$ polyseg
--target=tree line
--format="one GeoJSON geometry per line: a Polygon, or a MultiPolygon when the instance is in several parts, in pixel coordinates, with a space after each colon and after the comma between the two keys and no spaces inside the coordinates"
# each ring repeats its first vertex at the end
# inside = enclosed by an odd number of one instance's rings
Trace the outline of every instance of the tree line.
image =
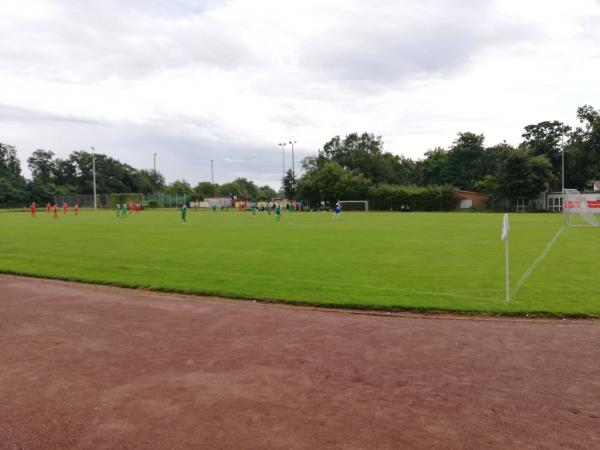
{"type": "Polygon", "coordinates": [[[194,188],[186,180],[177,180],[167,184],[163,175],[157,171],[143,169],[139,170],[104,154],[94,154],[84,151],[74,151],[65,159],[57,158],[52,151],[38,149],[26,160],[31,173],[31,179],[26,179],[22,176],[20,162],[17,156],[15,147],[0,143],[0,206],[22,206],[34,201],[38,203],[53,201],[56,196],[93,193],[93,157],[95,166],[97,192],[105,194],[138,192],[142,193],[161,192],[180,195],[185,194],[200,198],[218,196],[235,196],[265,200],[269,200],[278,194],[269,186],[258,186],[253,182],[244,178],[239,178],[231,182],[219,185],[208,182],[199,182],[194,188]]]}
{"type": "Polygon", "coordinates": [[[317,155],[303,159],[304,174],[296,180],[290,170],[282,180],[287,197],[304,199],[310,202],[324,201],[333,202],[336,198],[349,199],[369,199],[380,203],[409,186],[414,188],[437,187],[434,191],[450,185],[458,189],[487,193],[491,200],[490,207],[503,208],[513,204],[520,198],[527,200],[537,198],[544,190],[561,191],[562,150],[565,157],[565,187],[583,190],[592,189],[593,179],[600,179],[600,111],[590,106],[582,106],[576,111],[580,126],[573,128],[559,121],[545,121],[524,127],[521,143],[515,147],[503,142],[486,147],[484,135],[471,132],[461,132],[449,148],[436,148],[425,153],[423,160],[414,160],[385,151],[382,137],[367,133],[353,133],[342,138],[337,136],[328,141],[317,155]]]}
{"type": "MultiPolygon", "coordinates": [[[[501,208],[514,203],[518,198],[533,199],[546,189],[560,191],[562,150],[565,156],[565,186],[582,190],[591,189],[592,180],[600,178],[600,111],[586,105],[576,109],[580,126],[573,128],[559,121],[547,121],[525,126],[520,144],[515,147],[503,142],[486,147],[484,135],[471,132],[461,132],[449,148],[439,147],[426,152],[422,159],[415,160],[385,151],[382,137],[367,133],[351,133],[344,137],[336,136],[325,143],[317,155],[302,160],[303,175],[297,178],[290,169],[281,181],[286,198],[301,200],[313,205],[338,199],[367,199],[384,209],[392,208],[405,202],[419,202],[427,209],[446,209],[452,200],[450,193],[454,188],[487,193],[493,202],[490,206],[501,208]]],[[[33,201],[44,203],[59,195],[92,194],[92,153],[74,150],[66,159],[57,158],[50,150],[36,150],[27,160],[32,179],[24,179],[14,146],[0,143],[0,206],[21,206],[33,201]]],[[[97,193],[158,192],[193,195],[199,198],[222,196],[235,196],[258,200],[268,200],[278,195],[270,186],[257,186],[253,181],[243,178],[219,185],[203,181],[192,187],[186,180],[176,180],[167,185],[164,177],[157,171],[134,168],[104,154],[95,154],[97,193]]]]}

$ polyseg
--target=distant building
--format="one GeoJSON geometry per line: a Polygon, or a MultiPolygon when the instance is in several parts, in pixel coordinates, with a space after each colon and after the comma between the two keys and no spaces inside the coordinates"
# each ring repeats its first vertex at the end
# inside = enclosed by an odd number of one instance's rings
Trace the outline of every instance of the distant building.
{"type": "Polygon", "coordinates": [[[487,205],[488,197],[487,195],[482,193],[462,190],[456,190],[455,193],[455,197],[458,201],[458,209],[485,209],[487,205]]]}
{"type": "Polygon", "coordinates": [[[215,206],[220,209],[221,208],[232,208],[232,199],[229,197],[215,197],[213,198],[206,198],[202,201],[190,202],[190,207],[211,208],[215,206]]]}

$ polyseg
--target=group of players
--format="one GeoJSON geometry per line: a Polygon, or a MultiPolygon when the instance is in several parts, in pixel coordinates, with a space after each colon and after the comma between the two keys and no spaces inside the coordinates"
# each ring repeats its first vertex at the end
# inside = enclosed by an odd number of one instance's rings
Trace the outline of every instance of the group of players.
{"type": "MultiPolygon", "coordinates": [[[[53,211],[53,220],[59,219],[59,208],[57,202],[52,205],[49,201],[46,205],[47,214],[49,215],[53,211]]],[[[35,202],[32,202],[30,206],[30,213],[32,217],[36,217],[37,207],[35,202]]],[[[62,205],[63,215],[67,216],[69,207],[64,201],[62,205]]],[[[79,215],[79,206],[76,202],[73,207],[74,215],[77,216],[79,215]]]]}
{"type": "MultiPolygon", "coordinates": [[[[132,202],[127,203],[129,204],[122,203],[124,204],[116,203],[116,219],[127,219],[127,213],[132,214],[135,207],[136,216],[139,216],[141,207],[140,203],[136,202],[134,206],[132,202]]],[[[52,205],[49,201],[46,206],[47,214],[53,213],[53,220],[59,219],[59,208],[57,202],[52,205]]],[[[277,203],[273,203],[273,206],[269,205],[267,209],[269,216],[272,210],[275,215],[276,221],[280,221],[281,215],[281,206],[277,203]]],[[[339,218],[341,211],[341,204],[339,200],[335,205],[333,217],[334,221],[339,218]]],[[[180,205],[182,222],[186,224],[187,209],[186,204],[180,205]]],[[[37,207],[35,202],[32,202],[30,206],[30,212],[32,217],[36,218],[37,207]]],[[[63,215],[67,216],[69,207],[67,203],[63,202],[62,207],[63,211],[63,215]]],[[[79,206],[76,202],[73,207],[74,215],[79,216],[79,206]]],[[[256,215],[257,209],[255,205],[253,205],[252,210],[253,215],[256,215]]],[[[212,209],[216,212],[216,207],[212,209]]]]}
{"type": "MultiPolygon", "coordinates": [[[[122,204],[116,203],[116,215],[117,219],[126,219],[128,211],[130,216],[133,212],[134,206],[131,201],[127,204],[122,204]]],[[[136,201],[135,207],[135,211],[137,216],[139,216],[141,207],[140,203],[136,201]]]]}

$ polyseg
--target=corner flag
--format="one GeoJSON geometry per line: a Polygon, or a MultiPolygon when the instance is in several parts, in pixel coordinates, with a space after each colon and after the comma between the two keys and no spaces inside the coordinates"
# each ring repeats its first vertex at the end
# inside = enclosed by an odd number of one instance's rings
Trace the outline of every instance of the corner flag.
{"type": "Polygon", "coordinates": [[[510,299],[509,274],[509,241],[508,237],[509,233],[509,220],[508,215],[509,214],[505,213],[503,219],[502,231],[501,236],[501,240],[504,240],[506,244],[506,302],[508,303],[510,299]]]}
{"type": "Polygon", "coordinates": [[[509,222],[508,215],[509,214],[505,213],[503,219],[503,223],[501,236],[501,240],[505,240],[508,236],[509,230],[509,222]]]}

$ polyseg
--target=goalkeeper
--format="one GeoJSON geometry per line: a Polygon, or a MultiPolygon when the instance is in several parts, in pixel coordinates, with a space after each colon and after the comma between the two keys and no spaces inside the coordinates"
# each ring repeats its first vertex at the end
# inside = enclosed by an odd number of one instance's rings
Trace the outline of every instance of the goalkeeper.
{"type": "Polygon", "coordinates": [[[342,209],[340,201],[338,200],[335,205],[334,210],[333,220],[337,220],[338,219],[342,209]]]}

